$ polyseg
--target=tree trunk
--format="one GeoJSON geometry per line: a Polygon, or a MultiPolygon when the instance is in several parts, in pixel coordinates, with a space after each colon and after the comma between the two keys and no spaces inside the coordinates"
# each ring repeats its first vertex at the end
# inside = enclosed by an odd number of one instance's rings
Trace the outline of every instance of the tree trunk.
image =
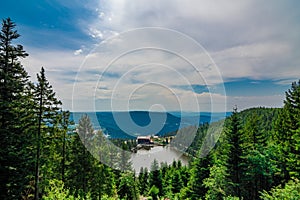
{"type": "Polygon", "coordinates": [[[40,96],[39,103],[40,104],[39,107],[38,131],[37,134],[37,147],[36,158],[35,175],[35,191],[34,198],[35,200],[39,200],[39,170],[40,152],[40,147],[41,133],[41,129],[42,113],[43,95],[43,87],[41,86],[40,96]]]}

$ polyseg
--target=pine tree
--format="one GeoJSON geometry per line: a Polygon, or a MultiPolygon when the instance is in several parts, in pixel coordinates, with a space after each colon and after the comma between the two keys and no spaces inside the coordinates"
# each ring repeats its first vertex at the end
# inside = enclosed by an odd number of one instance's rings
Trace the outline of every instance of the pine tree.
{"type": "Polygon", "coordinates": [[[35,177],[35,200],[39,199],[40,193],[40,176],[44,176],[43,178],[45,182],[50,179],[53,178],[49,172],[50,169],[53,170],[48,166],[53,164],[53,160],[50,159],[51,149],[53,150],[53,141],[57,140],[57,136],[54,131],[57,124],[58,117],[61,103],[55,96],[55,92],[53,91],[52,87],[46,78],[44,68],[42,67],[40,72],[37,76],[38,83],[35,87],[35,91],[34,91],[37,108],[36,107],[37,113],[37,123],[36,146],[36,154],[35,177]],[[41,166],[43,166],[43,173],[45,174],[40,174],[41,166]]]}
{"type": "Polygon", "coordinates": [[[102,130],[98,130],[95,135],[92,136],[91,147],[90,146],[91,153],[94,157],[96,159],[90,159],[94,161],[92,162],[91,163],[91,173],[93,174],[89,179],[89,184],[93,199],[100,199],[105,195],[112,197],[116,197],[117,193],[116,184],[116,179],[112,169],[105,165],[99,162],[106,161],[107,156],[109,153],[107,149],[108,144],[107,143],[105,136],[103,134],[102,130]]]}
{"type": "Polygon", "coordinates": [[[29,55],[23,50],[22,45],[14,45],[15,41],[20,36],[15,29],[16,25],[10,18],[2,20],[2,28],[0,34],[0,143],[1,147],[0,154],[0,177],[1,181],[0,186],[0,199],[19,199],[26,186],[30,183],[32,168],[31,169],[32,155],[30,148],[30,144],[33,138],[32,137],[30,129],[32,121],[30,117],[32,113],[30,108],[31,104],[30,93],[30,84],[28,75],[21,64],[20,59],[29,55]]]}
{"type": "Polygon", "coordinates": [[[148,170],[145,166],[145,168],[141,167],[138,178],[139,184],[139,190],[141,195],[146,195],[148,194],[149,186],[149,177],[148,170]]]}
{"type": "Polygon", "coordinates": [[[210,167],[210,173],[208,178],[204,179],[203,183],[207,189],[207,193],[205,195],[205,199],[223,200],[228,194],[228,188],[230,188],[231,184],[230,180],[227,178],[228,176],[226,165],[222,160],[215,159],[214,163],[212,167],[210,167]]]}
{"type": "Polygon", "coordinates": [[[205,139],[207,135],[208,129],[208,124],[203,124],[205,125],[201,125],[197,131],[197,134],[195,138],[195,144],[194,144],[196,148],[193,150],[197,152],[198,153],[193,153],[195,156],[191,163],[190,172],[190,177],[186,187],[181,191],[181,197],[185,199],[186,198],[193,199],[191,200],[197,199],[204,198],[207,191],[208,190],[203,183],[204,180],[209,177],[210,169],[209,171],[211,164],[212,166],[212,156],[209,152],[210,148],[210,144],[207,143],[211,141],[206,141],[205,139]],[[204,157],[202,156],[205,155],[204,157]]]}
{"type": "Polygon", "coordinates": [[[158,163],[156,159],[154,159],[153,163],[151,165],[151,171],[149,177],[149,185],[150,187],[155,186],[159,189],[159,196],[162,196],[163,194],[163,184],[162,184],[163,182],[161,170],[160,171],[158,163]]]}
{"type": "Polygon", "coordinates": [[[194,199],[204,198],[207,191],[207,189],[203,183],[204,180],[209,177],[211,162],[211,154],[208,154],[208,155],[202,158],[196,158],[193,163],[192,166],[191,172],[191,176],[190,180],[188,184],[189,190],[189,194],[188,192],[187,197],[194,199]]]}
{"type": "Polygon", "coordinates": [[[284,102],[285,104],[284,109],[286,109],[288,114],[287,119],[287,125],[289,129],[289,131],[287,134],[291,137],[289,138],[288,139],[289,143],[290,151],[288,154],[287,163],[288,170],[290,171],[290,176],[293,177],[300,177],[300,80],[297,82],[299,83],[293,82],[291,88],[286,93],[286,99],[284,102]]]}
{"type": "Polygon", "coordinates": [[[130,154],[127,142],[122,142],[122,151],[120,152],[120,156],[119,169],[122,171],[132,171],[132,164],[130,160],[130,154]]]}
{"type": "Polygon", "coordinates": [[[282,109],[276,122],[275,127],[276,125],[275,138],[275,143],[278,148],[277,149],[276,148],[278,156],[277,163],[281,171],[280,175],[281,174],[279,178],[280,180],[278,184],[280,183],[282,179],[286,182],[290,180],[290,176],[287,165],[286,158],[287,155],[289,151],[289,139],[288,141],[287,137],[291,137],[286,134],[289,133],[289,127],[287,127],[286,122],[288,118],[288,114],[286,109],[282,109]]]}
{"type": "Polygon", "coordinates": [[[92,183],[92,189],[94,193],[96,193],[95,199],[100,199],[103,197],[102,196],[106,195],[110,197],[115,197],[117,196],[116,179],[114,174],[111,168],[110,168],[105,165],[100,163],[96,160],[96,167],[92,168],[94,169],[94,173],[92,174],[96,175],[90,180],[94,181],[92,183]]]}
{"type": "Polygon", "coordinates": [[[119,187],[118,192],[119,195],[121,199],[128,200],[137,200],[138,198],[138,188],[136,183],[135,176],[133,173],[129,172],[125,172],[121,174],[119,187]]]}
{"type": "Polygon", "coordinates": [[[281,159],[279,164],[281,167],[285,182],[289,181],[290,177],[300,177],[300,116],[300,80],[297,82],[293,82],[291,88],[285,93],[286,97],[284,101],[284,106],[281,112],[278,120],[276,125],[276,140],[280,151],[281,159]]]}
{"type": "Polygon", "coordinates": [[[270,136],[272,132],[272,120],[268,120],[270,116],[274,116],[275,109],[256,108],[258,109],[250,109],[241,114],[243,115],[242,140],[242,156],[241,169],[242,173],[241,180],[241,192],[244,199],[258,199],[261,191],[270,189],[272,185],[274,176],[276,171],[276,167],[273,162],[274,158],[274,146],[270,136]]]}
{"type": "Polygon", "coordinates": [[[229,145],[228,158],[227,164],[228,172],[228,179],[231,180],[233,187],[233,194],[231,195],[241,198],[240,183],[241,185],[241,177],[242,149],[242,143],[240,121],[239,116],[238,118],[237,108],[234,108],[233,112],[229,119],[230,122],[228,126],[229,126],[226,133],[227,141],[229,145]]]}
{"type": "Polygon", "coordinates": [[[173,174],[171,182],[172,186],[172,190],[173,194],[179,193],[182,187],[183,187],[183,183],[180,172],[179,170],[175,170],[173,174]]]}
{"type": "Polygon", "coordinates": [[[92,140],[95,135],[93,127],[90,119],[88,115],[84,114],[80,119],[77,128],[77,133],[73,135],[70,147],[71,152],[69,169],[68,176],[66,179],[67,185],[76,195],[85,195],[91,192],[91,185],[96,183],[89,183],[89,179],[94,175],[92,173],[95,166],[95,160],[87,149],[92,143],[92,140]]]}
{"type": "Polygon", "coordinates": [[[59,117],[60,125],[61,125],[60,129],[62,132],[62,148],[61,152],[62,156],[61,167],[61,179],[64,184],[65,180],[65,173],[66,169],[67,145],[67,135],[70,129],[69,127],[72,123],[70,120],[70,112],[68,111],[61,111],[60,114],[60,119],[59,117]]]}
{"type": "Polygon", "coordinates": [[[82,155],[83,155],[82,160],[82,170],[83,168],[82,175],[82,188],[84,193],[87,193],[88,189],[88,184],[87,186],[88,179],[87,181],[88,175],[89,170],[90,172],[90,155],[88,151],[87,150],[88,145],[89,147],[90,141],[94,132],[94,130],[92,124],[88,115],[83,115],[81,119],[79,120],[78,133],[84,146],[82,150],[83,150],[82,155]]]}

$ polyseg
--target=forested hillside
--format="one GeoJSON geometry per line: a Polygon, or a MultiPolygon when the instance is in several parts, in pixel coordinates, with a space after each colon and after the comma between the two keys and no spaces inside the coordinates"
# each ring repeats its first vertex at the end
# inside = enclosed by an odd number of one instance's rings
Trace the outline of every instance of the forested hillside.
{"type": "MultiPolygon", "coordinates": [[[[47,72],[43,67],[38,74],[36,82],[31,82],[22,64],[22,59],[28,55],[21,45],[15,44],[19,35],[13,22],[8,18],[3,20],[0,35],[0,140],[1,144],[0,155],[0,199],[36,199],[139,199],[143,197],[155,199],[242,199],[246,200],[265,199],[300,199],[300,81],[292,83],[291,88],[287,91],[283,108],[253,108],[239,112],[237,108],[233,108],[233,114],[225,119],[224,126],[216,144],[207,156],[202,156],[204,138],[208,133],[208,124],[200,125],[193,143],[186,151],[193,157],[189,166],[183,166],[180,161],[175,161],[171,164],[153,162],[151,169],[142,168],[137,176],[133,171],[127,154],[115,151],[112,145],[105,145],[105,138],[101,131],[94,131],[91,121],[87,115],[82,116],[76,129],[72,129],[69,112],[62,110],[62,103],[56,96],[51,85],[47,79],[47,72]],[[93,145],[98,148],[93,152],[89,152],[84,146],[93,145]],[[98,161],[102,157],[112,168],[98,161]]],[[[129,149],[132,144],[123,140],[114,142],[124,149],[129,149]]],[[[217,127],[221,122],[210,125],[217,127]]],[[[221,130],[215,127],[215,131],[221,130]]]]}

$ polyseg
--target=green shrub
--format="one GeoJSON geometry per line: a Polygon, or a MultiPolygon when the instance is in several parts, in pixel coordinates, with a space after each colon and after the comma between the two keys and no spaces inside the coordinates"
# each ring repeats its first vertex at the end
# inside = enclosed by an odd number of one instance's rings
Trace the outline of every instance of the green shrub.
{"type": "Polygon", "coordinates": [[[298,179],[294,179],[296,180],[290,180],[283,188],[280,186],[278,186],[274,188],[269,192],[264,191],[264,192],[261,193],[261,199],[266,200],[296,200],[300,199],[300,183],[298,179]]]}

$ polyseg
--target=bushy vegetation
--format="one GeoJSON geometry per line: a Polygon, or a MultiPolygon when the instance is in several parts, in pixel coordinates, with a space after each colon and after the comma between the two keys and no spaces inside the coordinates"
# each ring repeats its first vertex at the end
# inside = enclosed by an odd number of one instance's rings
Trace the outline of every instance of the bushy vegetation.
{"type": "Polygon", "coordinates": [[[287,200],[291,200],[300,199],[300,184],[298,179],[294,179],[296,180],[291,180],[282,187],[283,186],[278,186],[274,188],[270,189],[272,190],[268,192],[265,191],[261,193],[261,199],[266,200],[283,200],[281,199],[287,200]]]}

